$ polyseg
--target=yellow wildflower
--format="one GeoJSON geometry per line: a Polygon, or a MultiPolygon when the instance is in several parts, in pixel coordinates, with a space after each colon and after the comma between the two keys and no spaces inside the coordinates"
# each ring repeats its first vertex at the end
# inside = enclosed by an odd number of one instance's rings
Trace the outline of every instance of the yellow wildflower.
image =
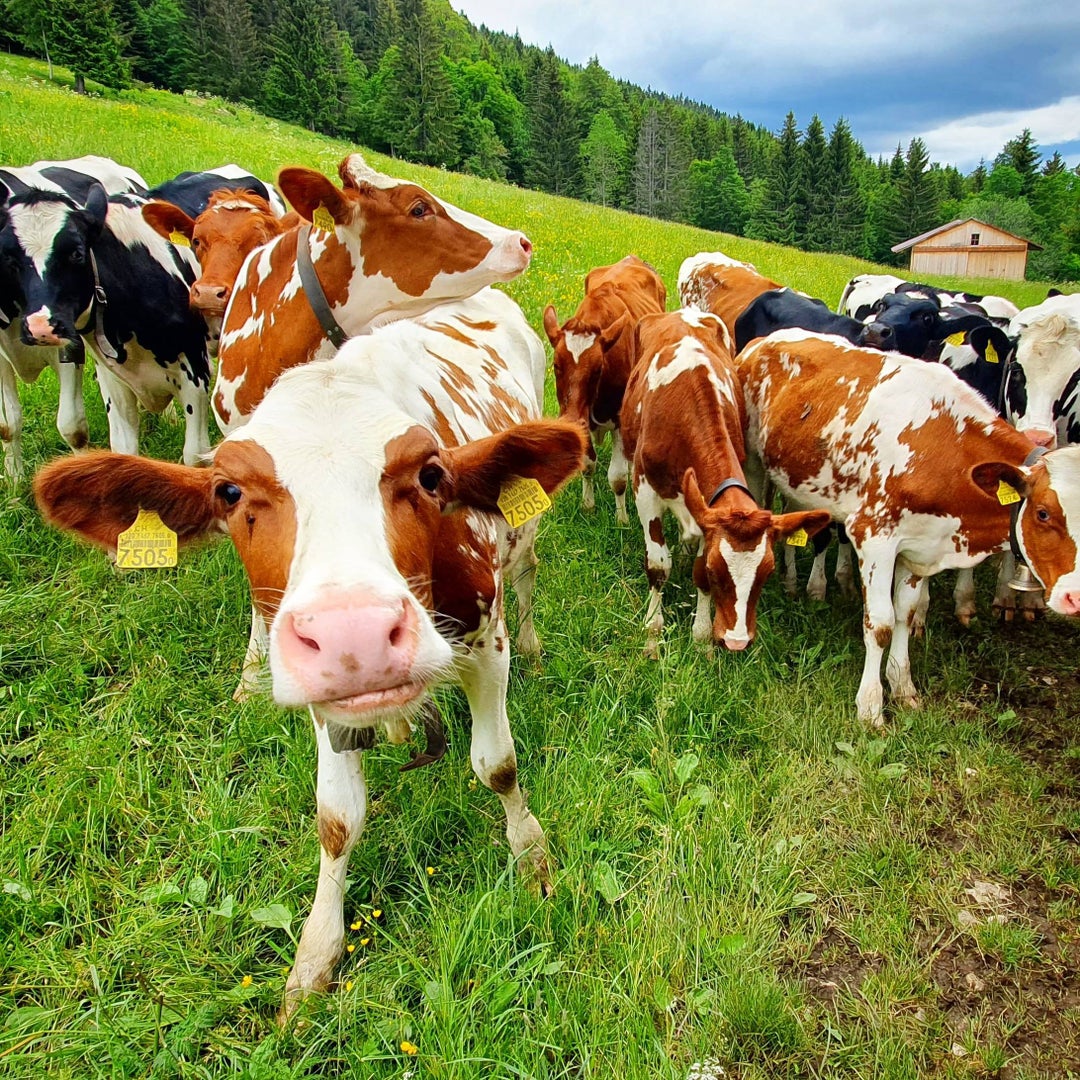
{"type": "Polygon", "coordinates": [[[241,987],[246,989],[253,985],[253,977],[250,975],[244,975],[241,981],[241,987]]]}
{"type": "Polygon", "coordinates": [[[429,865],[426,869],[428,876],[433,876],[435,873],[435,868],[429,865]]]}
{"type": "Polygon", "coordinates": [[[418,1047],[414,1044],[408,1041],[402,1041],[401,1046],[401,1050],[412,1057],[418,1053],[418,1047]]]}
{"type": "Polygon", "coordinates": [[[348,980],[345,984],[345,989],[347,993],[353,990],[354,984],[353,980],[348,980]]]}
{"type": "Polygon", "coordinates": [[[361,939],[360,945],[366,947],[371,941],[370,937],[365,937],[361,939]]]}
{"type": "Polygon", "coordinates": [[[355,951],[356,946],[352,943],[347,945],[347,952],[351,954],[351,953],[355,951]]]}
{"type": "Polygon", "coordinates": [[[382,915],[382,909],[373,909],[371,914],[373,919],[379,919],[382,915]]]}
{"type": "Polygon", "coordinates": [[[357,920],[350,924],[350,928],[353,932],[362,928],[363,922],[362,918],[357,918],[357,920]]]}

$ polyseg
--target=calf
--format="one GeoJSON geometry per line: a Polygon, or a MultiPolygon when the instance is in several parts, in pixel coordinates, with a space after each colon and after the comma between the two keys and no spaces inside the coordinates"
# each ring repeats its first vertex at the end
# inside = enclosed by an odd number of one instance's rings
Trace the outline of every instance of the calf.
{"type": "Polygon", "coordinates": [[[731,355],[729,334],[720,318],[691,307],[674,313],[646,315],[638,322],[636,336],[637,361],[626,389],[620,420],[624,449],[632,464],[635,502],[645,535],[646,571],[650,587],[647,654],[656,657],[663,625],[662,590],[671,570],[671,558],[665,542],[662,521],[664,510],[670,510],[678,520],[683,540],[698,541],[694,577],[699,595],[693,630],[694,640],[722,642],[729,650],[742,650],[755,638],[757,598],[774,565],[773,541],[802,529],[812,533],[827,526],[831,518],[825,510],[775,515],[757,505],[743,477],[745,405],[731,355]],[[709,613],[715,603],[715,620],[709,613]]]}
{"type": "Polygon", "coordinates": [[[427,326],[403,321],[351,342],[332,360],[305,365],[283,374],[242,427],[216,447],[210,468],[198,469],[102,453],[57,460],[38,473],[34,492],[47,520],[110,551],[140,509],[155,510],[183,543],[219,531],[230,535],[249,577],[255,601],[270,624],[269,660],[275,701],[285,707],[308,707],[318,748],[317,815],[321,855],[317,890],[286,986],[283,1019],[307,993],[328,987],[344,944],[343,899],[349,855],[365,823],[366,795],[360,752],[378,727],[400,741],[438,683],[460,683],[472,714],[471,759],[474,771],[502,802],[510,850],[530,867],[545,892],[550,886],[544,834],[519,788],[515,750],[505,709],[510,660],[502,597],[507,581],[531,585],[531,555],[536,519],[512,530],[496,511],[501,489],[514,478],[534,480],[549,494],[580,469],[585,435],[575,424],[539,420],[544,351],[511,301],[489,297],[463,302],[427,326]]]}
{"type": "Polygon", "coordinates": [[[761,275],[752,264],[737,261],[718,251],[693,255],[684,260],[679,270],[678,287],[681,303],[718,315],[733,341],[735,337],[735,323],[738,317],[755,298],[766,291],[784,287],[761,275]]]}
{"type": "MultiPolygon", "coordinates": [[[[23,475],[21,436],[23,416],[16,381],[34,382],[47,367],[55,371],[60,388],[57,427],[63,439],[73,450],[87,445],[88,432],[83,395],[83,372],[85,356],[81,340],[73,339],[64,347],[40,345],[22,334],[19,317],[25,312],[25,244],[35,250],[43,273],[48,263],[60,261],[47,245],[48,236],[36,237],[37,217],[27,209],[36,194],[49,193],[53,217],[65,212],[57,207],[73,208],[84,203],[92,187],[101,185],[109,194],[146,191],[145,182],[139,174],[106,158],[90,156],[61,162],[42,161],[30,166],[0,169],[0,437],[4,444],[4,471],[10,481],[17,482],[23,475]]],[[[74,249],[65,256],[75,258],[74,249]]]]}
{"type": "Polygon", "coordinates": [[[607,479],[615,495],[617,523],[628,524],[625,500],[628,468],[619,430],[619,416],[626,384],[635,360],[634,326],[646,314],[663,312],[666,305],[666,289],[656,270],[637,257],[630,254],[618,263],[590,270],[585,280],[585,295],[575,314],[560,327],[555,308],[549,304],[544,311],[543,324],[552,346],[557,398],[561,416],[587,426],[591,438],[582,487],[582,506],[589,511],[596,505],[592,478],[596,461],[595,447],[611,431],[612,452],[607,479]]]}
{"type": "Polygon", "coordinates": [[[145,223],[140,213],[144,199],[134,194],[108,196],[102,185],[94,183],[82,203],[66,195],[36,189],[7,199],[0,237],[0,254],[23,299],[22,342],[31,346],[89,348],[97,360],[94,370],[107,408],[112,449],[127,453],[138,453],[139,406],[159,413],[176,397],[185,413],[184,461],[192,465],[207,451],[206,406],[210,372],[204,320],[188,308],[188,290],[197,266],[190,251],[170,245],[145,223]]]}
{"type": "Polygon", "coordinates": [[[179,207],[167,202],[152,201],[142,208],[143,217],[166,239],[178,234],[188,241],[199,263],[199,275],[190,288],[190,304],[208,320],[216,320],[220,324],[242,265],[251,252],[300,224],[301,219],[294,212],[278,216],[264,197],[249,192],[225,190],[211,193],[204,210],[193,217],[179,207]]]}
{"type": "Polygon", "coordinates": [[[1080,450],[1059,452],[1028,465],[1031,444],[946,368],[851,345],[843,339],[788,330],[771,335],[741,354],[739,368],[747,400],[749,454],[746,471],[760,484],[765,472],[796,505],[829,509],[833,519],[844,524],[858,557],[863,584],[866,660],[857,698],[859,716],[880,724],[883,700],[879,665],[886,645],[890,647],[887,672],[893,696],[914,708],[919,704],[911,677],[908,646],[911,623],[927,577],[944,569],[974,566],[992,552],[1009,547],[1010,533],[1009,485],[1020,497],[1010,518],[1018,546],[1045,590],[1050,607],[1065,614],[1080,614],[1080,572],[1077,568],[1077,545],[1080,540],[1080,450]]]}
{"type": "Polygon", "coordinates": [[[339,166],[343,189],[313,169],[289,168],[281,172],[278,185],[304,221],[316,220],[316,228],[288,230],[246,257],[224,315],[212,408],[224,434],[240,426],[284,368],[333,355],[337,348],[323,327],[326,316],[335,324],[338,341],[367,332],[380,323],[419,314],[447,301],[467,297],[493,282],[511,280],[528,267],[533,247],[523,233],[506,229],[440,201],[418,185],[373,171],[359,154],[351,154],[339,166]],[[302,280],[298,252],[305,256],[323,295],[324,319],[317,316],[302,280]]]}

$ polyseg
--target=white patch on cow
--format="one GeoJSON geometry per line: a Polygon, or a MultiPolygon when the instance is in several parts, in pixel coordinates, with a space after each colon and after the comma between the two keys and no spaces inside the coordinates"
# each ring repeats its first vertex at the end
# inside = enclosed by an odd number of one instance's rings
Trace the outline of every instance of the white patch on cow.
{"type": "Polygon", "coordinates": [[[16,204],[9,207],[11,228],[25,254],[32,262],[39,277],[44,277],[46,265],[52,254],[57,235],[65,226],[73,208],[67,202],[45,201],[30,205],[16,204]]]}
{"type": "Polygon", "coordinates": [[[280,294],[280,299],[284,301],[288,300],[295,296],[302,288],[302,282],[299,271],[298,265],[294,263],[290,277],[283,287],[280,294]]]}
{"type": "Polygon", "coordinates": [[[753,264],[738,261],[720,252],[702,252],[684,259],[678,273],[677,286],[681,303],[685,306],[700,306],[707,303],[709,294],[714,284],[711,280],[710,267],[738,267],[757,272],[753,264]]]}
{"type": "Polygon", "coordinates": [[[240,198],[235,198],[217,202],[210,212],[233,210],[240,210],[254,212],[262,212],[259,208],[247,200],[240,198]]]}
{"type": "MultiPolygon", "coordinates": [[[[1080,553],[1080,446],[1061,448],[1043,458],[1050,477],[1051,484],[1063,511],[1065,528],[1080,553]]],[[[1071,614],[1074,612],[1063,605],[1065,594],[1080,594],[1080,566],[1074,566],[1072,570],[1062,574],[1054,584],[1048,602],[1051,609],[1062,613],[1071,614]]],[[[1018,538],[1023,552],[1022,530],[1018,530],[1018,538]]]]}
{"type": "Polygon", "coordinates": [[[985,295],[978,302],[979,306],[983,308],[989,318],[994,321],[1011,320],[1019,314],[1020,310],[1015,303],[1003,297],[992,295],[985,295]]]}
{"type": "Polygon", "coordinates": [[[730,349],[731,341],[725,324],[715,315],[691,306],[685,306],[679,310],[678,315],[688,326],[698,329],[708,327],[720,332],[726,346],[730,349]]]}
{"type": "Polygon", "coordinates": [[[722,381],[718,378],[711,358],[700,341],[690,335],[679,340],[674,349],[674,353],[668,363],[661,366],[657,363],[663,353],[658,354],[650,360],[646,378],[647,387],[651,392],[675,382],[681,375],[704,368],[708,382],[719,398],[733,404],[734,395],[726,380],[722,381]]]}
{"type": "Polygon", "coordinates": [[[596,334],[581,334],[571,331],[567,331],[564,336],[564,341],[567,349],[575,364],[579,363],[582,355],[596,342],[596,334]]]}
{"type": "Polygon", "coordinates": [[[846,284],[837,308],[839,313],[854,317],[860,307],[873,305],[885,296],[895,292],[896,288],[904,283],[904,279],[891,275],[878,275],[869,274],[855,276],[846,284]]]}
{"type": "Polygon", "coordinates": [[[740,643],[749,641],[749,631],[747,617],[751,592],[769,543],[769,536],[766,531],[762,536],[757,546],[753,550],[739,551],[734,549],[725,538],[721,537],[718,544],[720,553],[728,569],[735,587],[735,625],[725,633],[725,639],[740,643]]]}
{"type": "Polygon", "coordinates": [[[278,237],[265,245],[256,249],[247,256],[239,274],[237,280],[246,282],[246,271],[252,261],[256,262],[256,277],[255,290],[259,287],[268,279],[274,267],[273,253],[282,237],[278,237]]]}
{"type": "Polygon", "coordinates": [[[1009,337],[1019,337],[1015,359],[1016,365],[1023,369],[1025,385],[1024,394],[1026,400],[1020,411],[1014,413],[1007,398],[1008,419],[1022,432],[1032,431],[1055,432],[1054,408],[1071,376],[1080,366],[1080,295],[1052,297],[1038,305],[1023,310],[1010,322],[1009,337]]]}
{"type": "Polygon", "coordinates": [[[955,372],[959,372],[976,363],[978,359],[978,354],[974,348],[967,344],[953,345],[946,342],[942,349],[940,356],[940,362],[955,372]]]}
{"type": "Polygon", "coordinates": [[[265,321],[265,315],[257,314],[249,317],[240,327],[235,330],[221,333],[220,348],[231,347],[234,343],[261,332],[265,321]]]}
{"type": "Polygon", "coordinates": [[[175,247],[148,224],[142,217],[141,205],[133,206],[112,202],[108,206],[106,226],[115,237],[130,250],[140,245],[147,249],[151,258],[174,277],[183,280],[175,265],[174,254],[178,254],[181,260],[191,269],[193,278],[199,274],[198,264],[190,247],[175,247]]]}

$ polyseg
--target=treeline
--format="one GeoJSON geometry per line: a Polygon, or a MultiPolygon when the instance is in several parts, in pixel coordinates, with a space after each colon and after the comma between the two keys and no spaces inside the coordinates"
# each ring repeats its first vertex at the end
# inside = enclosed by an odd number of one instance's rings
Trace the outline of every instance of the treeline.
{"type": "Polygon", "coordinates": [[[30,0],[0,0],[0,43],[63,63],[78,75],[120,89],[136,78],[173,91],[198,91],[245,103],[273,116],[400,157],[712,229],[819,251],[840,252],[897,264],[890,246],[958,217],[974,216],[1043,245],[1028,261],[1030,275],[1050,280],[1080,279],[1080,177],[1056,155],[1044,162],[1027,129],[969,175],[929,162],[925,145],[918,137],[888,160],[870,158],[842,118],[827,132],[816,115],[802,132],[790,112],[779,134],[700,104],[652,92],[613,78],[595,58],[582,69],[512,35],[475,27],[444,0],[30,0]]]}

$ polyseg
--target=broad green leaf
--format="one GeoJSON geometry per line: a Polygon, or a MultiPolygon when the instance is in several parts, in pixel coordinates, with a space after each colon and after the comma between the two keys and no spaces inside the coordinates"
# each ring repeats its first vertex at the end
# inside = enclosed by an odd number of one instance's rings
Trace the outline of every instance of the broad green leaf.
{"type": "Polygon", "coordinates": [[[796,907],[807,906],[814,903],[818,900],[817,894],[810,892],[798,892],[791,898],[790,907],[796,907]]]}
{"type": "Polygon", "coordinates": [[[743,951],[747,946],[747,938],[742,934],[737,933],[723,936],[714,942],[714,950],[720,955],[732,955],[743,951]]]}
{"type": "Polygon", "coordinates": [[[206,901],[209,889],[209,885],[205,878],[199,876],[195,876],[188,881],[187,892],[187,899],[190,904],[197,906],[202,906],[206,901]]]}
{"type": "Polygon", "coordinates": [[[229,894],[224,899],[218,907],[210,908],[208,913],[227,919],[232,919],[234,914],[235,906],[235,899],[233,895],[229,894]]]}
{"type": "Polygon", "coordinates": [[[179,886],[171,882],[167,882],[150,886],[140,892],[140,897],[150,903],[166,903],[181,902],[185,896],[179,886]]]}
{"type": "Polygon", "coordinates": [[[3,893],[14,895],[25,902],[30,902],[32,898],[32,893],[26,886],[19,882],[14,880],[6,880],[3,885],[3,893]]]}
{"type": "Polygon", "coordinates": [[[855,750],[854,746],[852,743],[845,741],[836,741],[834,744],[835,748],[842,753],[850,756],[854,754],[855,750]]]}
{"type": "Polygon", "coordinates": [[[663,1012],[667,1012],[671,1007],[674,1001],[674,995],[667,981],[661,977],[657,977],[653,982],[652,993],[652,1000],[658,1011],[663,1012]]]}
{"type": "Polygon", "coordinates": [[[605,861],[601,860],[594,865],[592,876],[593,885],[605,900],[610,904],[615,904],[622,894],[617,877],[613,868],[605,861]]]}
{"type": "Polygon", "coordinates": [[[678,783],[681,786],[685,785],[698,767],[701,762],[697,754],[693,752],[687,752],[680,757],[675,767],[675,776],[678,783]]]}
{"type": "Polygon", "coordinates": [[[292,914],[283,904],[273,904],[266,907],[252,910],[250,916],[254,922],[260,925],[285,930],[288,934],[291,930],[292,914]]]}
{"type": "Polygon", "coordinates": [[[904,775],[907,771],[907,765],[898,762],[896,763],[890,763],[883,766],[878,770],[878,774],[884,778],[889,779],[896,779],[904,775]]]}

